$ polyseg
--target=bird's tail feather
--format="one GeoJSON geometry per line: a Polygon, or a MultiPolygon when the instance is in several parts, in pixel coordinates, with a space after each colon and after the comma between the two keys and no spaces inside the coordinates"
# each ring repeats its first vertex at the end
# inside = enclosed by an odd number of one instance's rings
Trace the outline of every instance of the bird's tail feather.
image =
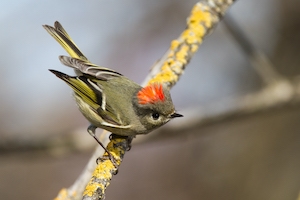
{"type": "Polygon", "coordinates": [[[54,27],[47,25],[43,25],[43,26],[52,37],[66,50],[71,57],[81,59],[81,60],[88,61],[88,60],[84,55],[79,49],[72,39],[62,26],[57,20],[54,24],[54,27]]]}

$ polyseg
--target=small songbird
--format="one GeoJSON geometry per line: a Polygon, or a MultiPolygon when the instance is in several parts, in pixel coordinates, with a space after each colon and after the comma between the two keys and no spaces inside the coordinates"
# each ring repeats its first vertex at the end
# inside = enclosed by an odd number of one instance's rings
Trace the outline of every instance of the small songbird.
{"type": "Polygon", "coordinates": [[[81,52],[59,22],[55,22],[54,28],[45,24],[44,27],[67,51],[71,57],[65,56],[60,56],[59,59],[65,65],[75,69],[77,76],[72,76],[53,70],[49,70],[68,84],[74,91],[74,96],[81,112],[91,124],[87,131],[95,138],[95,129],[99,127],[120,136],[134,136],[140,134],[145,134],[165,124],[173,118],[183,116],[180,114],[176,113],[169,91],[163,84],[157,83],[142,87],[136,83],[117,72],[111,69],[101,67],[91,63],[81,52]]]}

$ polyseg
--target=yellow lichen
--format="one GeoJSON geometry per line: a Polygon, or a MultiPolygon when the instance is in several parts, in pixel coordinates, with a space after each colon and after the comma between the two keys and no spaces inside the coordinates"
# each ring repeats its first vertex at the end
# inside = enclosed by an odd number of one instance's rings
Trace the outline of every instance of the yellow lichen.
{"type": "Polygon", "coordinates": [[[193,44],[192,46],[191,44],[191,52],[194,53],[198,50],[198,45],[193,44]]]}
{"type": "Polygon", "coordinates": [[[102,184],[98,183],[89,183],[86,187],[84,192],[83,195],[86,196],[93,196],[93,195],[98,188],[101,188],[102,191],[104,191],[104,186],[102,184]]]}
{"type": "Polygon", "coordinates": [[[169,70],[171,65],[174,61],[173,59],[170,59],[164,63],[163,64],[161,68],[161,73],[169,70]]]}
{"type": "Polygon", "coordinates": [[[148,84],[157,83],[155,82],[164,83],[172,83],[178,79],[178,78],[170,68],[169,68],[166,70],[162,71],[159,73],[154,77],[150,80],[148,84]]]}
{"type": "Polygon", "coordinates": [[[176,65],[172,66],[172,70],[178,77],[178,75],[183,73],[183,69],[182,71],[184,65],[182,63],[178,62],[177,61],[176,65]]]}
{"type": "Polygon", "coordinates": [[[170,49],[173,50],[175,50],[178,46],[180,43],[178,40],[173,40],[171,43],[170,49]]]}
{"type": "Polygon", "coordinates": [[[191,30],[195,33],[195,37],[198,42],[200,43],[200,40],[201,42],[203,36],[205,35],[206,31],[206,29],[202,26],[204,25],[199,24],[199,25],[191,27],[191,30]]]}
{"type": "Polygon", "coordinates": [[[110,160],[106,160],[104,161],[96,167],[92,175],[94,177],[100,179],[104,179],[108,180],[111,179],[112,176],[110,172],[112,168],[113,170],[115,167],[111,161],[110,160]]]}
{"type": "Polygon", "coordinates": [[[186,58],[187,58],[188,53],[189,49],[189,46],[187,45],[182,45],[180,50],[175,54],[176,61],[178,61],[184,64],[188,63],[187,62],[186,58]]]}
{"type": "Polygon", "coordinates": [[[196,4],[193,8],[191,14],[191,15],[188,19],[188,24],[192,23],[196,23],[196,24],[200,23],[204,23],[206,25],[204,26],[211,27],[212,25],[212,17],[211,13],[203,9],[201,9],[200,4],[196,4]]]}
{"type": "Polygon", "coordinates": [[[174,51],[170,51],[167,57],[169,58],[174,56],[174,51]]]}
{"type": "Polygon", "coordinates": [[[63,200],[67,199],[68,194],[68,190],[66,188],[62,188],[64,189],[61,189],[57,197],[53,199],[56,200],[63,200]]]}

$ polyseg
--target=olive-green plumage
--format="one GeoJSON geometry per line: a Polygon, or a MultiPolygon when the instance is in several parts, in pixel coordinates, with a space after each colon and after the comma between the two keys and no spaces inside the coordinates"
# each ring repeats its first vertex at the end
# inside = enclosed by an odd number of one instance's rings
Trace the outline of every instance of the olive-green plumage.
{"type": "Polygon", "coordinates": [[[166,123],[171,119],[182,115],[175,113],[175,111],[170,94],[167,88],[159,84],[147,86],[144,88],[117,72],[110,69],[98,66],[89,62],[87,58],[83,55],[67,33],[59,23],[55,21],[55,28],[44,24],[44,27],[67,51],[72,57],[60,56],[60,61],[65,65],[73,68],[78,76],[70,76],[54,70],[50,70],[58,77],[66,82],[74,91],[74,96],[81,112],[90,122],[95,127],[99,127],[107,130],[115,134],[123,136],[133,136],[139,134],[145,134],[166,123]]]}

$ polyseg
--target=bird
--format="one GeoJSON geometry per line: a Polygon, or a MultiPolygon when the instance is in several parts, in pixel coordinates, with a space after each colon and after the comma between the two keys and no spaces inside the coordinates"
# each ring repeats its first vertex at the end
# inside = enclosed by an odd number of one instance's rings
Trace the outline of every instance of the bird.
{"type": "Polygon", "coordinates": [[[102,143],[96,137],[95,132],[96,128],[101,128],[119,136],[134,136],[142,134],[146,134],[165,124],[174,118],[183,117],[183,115],[177,113],[174,106],[169,90],[163,83],[153,83],[143,87],[128,78],[120,73],[108,68],[99,66],[90,62],[79,49],[60,23],[56,20],[54,27],[47,25],[42,25],[52,37],[68,52],[70,56],[58,56],[61,63],[74,69],[76,74],[75,76],[71,76],[56,70],[50,69],[51,72],[70,86],[74,91],[73,95],[80,111],[91,124],[88,128],[89,134],[94,137],[99,144],[106,150],[102,143]]]}

